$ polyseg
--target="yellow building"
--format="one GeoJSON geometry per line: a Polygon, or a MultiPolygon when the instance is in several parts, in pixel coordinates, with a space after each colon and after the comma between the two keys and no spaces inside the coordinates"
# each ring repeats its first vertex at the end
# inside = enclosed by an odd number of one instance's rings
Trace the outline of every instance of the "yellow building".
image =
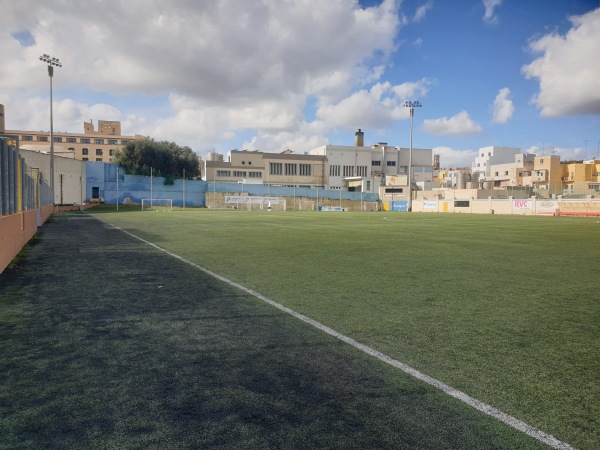
{"type": "Polygon", "coordinates": [[[563,189],[565,193],[572,193],[592,195],[600,192],[600,160],[586,160],[588,161],[565,163],[562,164],[562,177],[563,189]]]}
{"type": "MultiPolygon", "coordinates": [[[[94,161],[109,162],[113,161],[117,151],[122,148],[130,141],[145,138],[141,135],[125,136],[121,135],[121,125],[119,121],[98,120],[98,131],[94,129],[93,123],[84,122],[84,128],[83,133],[71,133],[54,131],[54,154],[59,156],[84,161],[94,161]]],[[[19,136],[20,149],[50,153],[50,131],[44,131],[6,130],[6,134],[19,136]]],[[[1,104],[0,112],[4,109],[1,104]]]]}
{"type": "Polygon", "coordinates": [[[536,190],[538,196],[549,197],[552,195],[560,195],[562,192],[562,177],[563,169],[561,164],[559,155],[547,155],[543,156],[536,156],[534,159],[533,169],[531,172],[531,184],[536,190]]]}

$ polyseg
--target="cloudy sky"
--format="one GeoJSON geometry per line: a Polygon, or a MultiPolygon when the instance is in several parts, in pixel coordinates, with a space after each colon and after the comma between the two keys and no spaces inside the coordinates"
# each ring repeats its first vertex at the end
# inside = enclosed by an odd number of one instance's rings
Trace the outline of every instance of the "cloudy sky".
{"type": "Polygon", "coordinates": [[[365,144],[381,142],[408,147],[410,123],[404,100],[419,100],[423,106],[414,112],[413,145],[439,152],[443,167],[469,166],[478,148],[493,145],[512,146],[540,154],[558,153],[565,159],[594,157],[600,151],[600,0],[185,0],[0,0],[3,24],[0,30],[0,103],[4,103],[7,129],[49,130],[49,84],[45,64],[38,59],[44,53],[59,58],[64,67],[56,69],[54,80],[54,130],[82,133],[83,121],[120,120],[125,134],[141,134],[186,145],[203,156],[209,150],[253,149],[276,152],[291,148],[298,154],[324,144],[352,145],[357,128],[365,130],[365,144]]]}

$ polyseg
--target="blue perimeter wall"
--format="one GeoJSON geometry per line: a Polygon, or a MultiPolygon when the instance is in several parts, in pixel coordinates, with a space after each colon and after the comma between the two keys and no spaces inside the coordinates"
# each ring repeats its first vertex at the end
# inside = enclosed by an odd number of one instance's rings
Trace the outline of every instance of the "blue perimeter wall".
{"type": "Polygon", "coordinates": [[[117,165],[112,163],[92,162],[86,162],[86,201],[90,201],[92,197],[92,188],[97,187],[99,191],[99,196],[107,204],[117,204],[117,198],[120,205],[128,198],[134,203],[141,204],[142,198],[150,199],[152,190],[152,199],[172,199],[173,206],[184,206],[195,207],[205,207],[205,192],[214,192],[262,196],[322,198],[367,201],[371,202],[378,201],[379,197],[377,193],[365,193],[340,190],[326,190],[320,189],[266,186],[261,184],[247,184],[210,182],[199,180],[189,180],[175,179],[173,185],[164,185],[165,178],[123,174],[124,170],[119,167],[118,192],[117,196],[117,165]]]}

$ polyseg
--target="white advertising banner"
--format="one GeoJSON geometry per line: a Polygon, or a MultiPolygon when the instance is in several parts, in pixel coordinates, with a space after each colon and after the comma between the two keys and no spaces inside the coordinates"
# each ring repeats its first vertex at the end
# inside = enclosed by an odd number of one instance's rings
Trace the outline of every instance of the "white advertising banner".
{"type": "Polygon", "coordinates": [[[532,201],[530,200],[514,200],[513,203],[513,209],[524,210],[531,210],[532,208],[532,201]]]}
{"type": "Polygon", "coordinates": [[[423,204],[424,209],[436,209],[437,207],[437,202],[435,201],[424,201],[423,204]]]}
{"type": "Polygon", "coordinates": [[[558,201],[548,200],[540,200],[536,202],[536,215],[553,215],[559,210],[559,206],[558,201]]]}

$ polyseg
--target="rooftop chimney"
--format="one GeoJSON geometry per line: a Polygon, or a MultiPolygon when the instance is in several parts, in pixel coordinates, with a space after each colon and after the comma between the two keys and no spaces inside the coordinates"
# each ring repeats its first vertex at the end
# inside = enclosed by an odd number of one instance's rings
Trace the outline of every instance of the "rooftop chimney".
{"type": "Polygon", "coordinates": [[[357,129],[359,130],[355,133],[355,146],[360,147],[364,147],[364,132],[361,131],[361,129],[357,129]]]}

